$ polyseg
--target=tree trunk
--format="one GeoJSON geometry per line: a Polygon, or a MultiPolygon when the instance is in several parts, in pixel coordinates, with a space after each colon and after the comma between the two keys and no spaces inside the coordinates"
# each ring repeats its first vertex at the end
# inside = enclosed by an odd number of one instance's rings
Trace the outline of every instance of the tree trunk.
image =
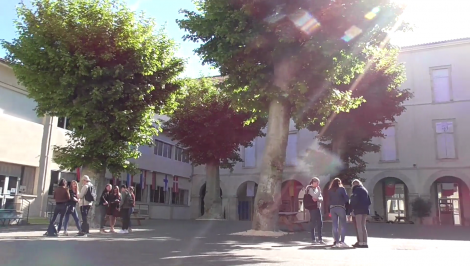
{"type": "Polygon", "coordinates": [[[204,199],[204,213],[201,219],[223,219],[222,204],[222,200],[220,196],[220,185],[219,166],[219,162],[215,162],[206,164],[206,191],[204,199]]]}
{"type": "Polygon", "coordinates": [[[278,217],[279,207],[281,203],[281,192],[282,176],[285,160],[288,135],[289,131],[290,111],[289,103],[272,100],[269,106],[269,113],[267,129],[266,146],[262,161],[260,176],[254,207],[254,214],[252,226],[253,230],[268,231],[278,231],[278,217]]]}
{"type": "Polygon", "coordinates": [[[88,220],[90,225],[90,228],[99,228],[99,215],[96,215],[96,206],[99,202],[99,199],[101,195],[101,193],[104,189],[107,183],[105,178],[106,170],[103,170],[98,172],[91,169],[83,165],[82,170],[82,176],[84,175],[88,175],[88,176],[91,180],[96,192],[96,198],[97,196],[96,202],[94,202],[88,216],[88,220]]]}

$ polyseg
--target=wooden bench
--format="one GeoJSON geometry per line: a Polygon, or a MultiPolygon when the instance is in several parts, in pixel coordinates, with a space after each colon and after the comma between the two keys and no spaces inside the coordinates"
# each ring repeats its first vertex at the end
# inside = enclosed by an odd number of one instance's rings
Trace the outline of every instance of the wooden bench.
{"type": "Polygon", "coordinates": [[[299,212],[279,212],[279,224],[282,225],[286,226],[289,232],[294,232],[294,225],[298,227],[303,231],[306,229],[303,226],[304,223],[308,223],[308,221],[304,220],[298,220],[296,216],[299,212]]]}
{"type": "Polygon", "coordinates": [[[141,226],[141,221],[146,220],[148,217],[149,219],[149,205],[147,204],[136,204],[136,206],[134,208],[133,217],[131,217],[131,220],[136,220],[138,225],[141,226]]]}

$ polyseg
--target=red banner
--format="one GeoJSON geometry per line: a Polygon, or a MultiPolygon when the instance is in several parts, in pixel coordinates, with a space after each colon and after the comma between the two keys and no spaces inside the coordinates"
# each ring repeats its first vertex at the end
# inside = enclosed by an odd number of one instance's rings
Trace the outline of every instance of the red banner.
{"type": "Polygon", "coordinates": [[[388,197],[393,197],[395,194],[395,184],[391,182],[387,183],[386,182],[385,189],[385,196],[388,197]]]}
{"type": "Polygon", "coordinates": [[[80,177],[81,175],[80,171],[80,167],[76,169],[77,181],[80,181],[80,177]]]}

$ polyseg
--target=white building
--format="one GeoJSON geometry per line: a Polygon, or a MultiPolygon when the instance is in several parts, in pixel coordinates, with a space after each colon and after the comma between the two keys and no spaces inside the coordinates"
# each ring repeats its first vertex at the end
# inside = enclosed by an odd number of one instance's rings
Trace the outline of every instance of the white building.
{"type": "MultiPolygon", "coordinates": [[[[411,217],[410,202],[418,196],[429,198],[434,204],[432,216],[433,223],[463,225],[470,225],[470,138],[470,115],[470,77],[467,72],[470,67],[470,38],[407,47],[403,48],[399,59],[406,64],[407,81],[402,85],[414,92],[414,97],[406,103],[407,111],[397,118],[397,124],[386,131],[387,138],[373,140],[383,145],[380,153],[368,154],[364,157],[368,163],[367,171],[362,175],[373,200],[372,210],[388,220],[394,220],[398,217],[411,217]]],[[[226,218],[234,220],[250,220],[255,198],[247,196],[247,184],[257,183],[259,178],[260,162],[264,150],[265,138],[256,138],[253,147],[242,149],[242,157],[246,161],[236,165],[234,171],[221,170],[221,189],[226,218]]],[[[302,156],[305,150],[313,145],[315,133],[304,130],[297,131],[292,123],[288,143],[286,165],[284,172],[281,209],[301,212],[302,189],[310,179],[310,175],[302,165],[302,156]]],[[[192,191],[192,218],[200,216],[203,210],[201,196],[204,192],[205,176],[204,167],[196,167],[192,191]]],[[[330,177],[321,177],[323,187],[327,186],[330,177]]]]}
{"type": "MultiPolygon", "coordinates": [[[[407,80],[403,85],[414,93],[414,98],[406,103],[407,111],[398,118],[395,126],[386,131],[387,139],[375,139],[383,147],[381,153],[366,155],[368,169],[362,176],[373,200],[372,211],[376,211],[387,220],[411,216],[410,201],[419,196],[429,198],[434,204],[432,218],[438,224],[470,225],[470,141],[466,136],[470,135],[470,117],[466,114],[470,109],[470,77],[465,74],[470,64],[470,38],[436,43],[404,47],[399,59],[406,64],[407,80]]],[[[52,146],[66,144],[67,119],[54,118],[38,118],[34,111],[36,103],[27,97],[27,91],[18,84],[10,67],[0,60],[0,175],[0,202],[5,208],[16,202],[18,207],[24,198],[32,202],[30,216],[43,216],[47,209],[48,196],[60,176],[70,180],[77,178],[75,171],[61,173],[58,166],[52,161],[52,146]]],[[[131,181],[137,188],[137,203],[148,205],[150,218],[177,219],[199,218],[203,211],[203,196],[205,192],[205,172],[203,166],[193,169],[181,152],[168,137],[161,135],[156,137],[156,147],[142,147],[143,156],[136,162],[143,171],[144,187],[140,183],[140,176],[134,176],[131,181]],[[165,193],[165,182],[168,189],[165,193]],[[178,186],[176,193],[176,179],[178,186]]],[[[251,220],[254,201],[251,192],[256,193],[256,184],[259,178],[260,162],[265,146],[265,138],[257,138],[252,147],[241,150],[245,162],[237,164],[233,172],[221,170],[221,189],[225,218],[233,220],[251,220]]],[[[291,124],[282,193],[282,210],[301,210],[302,189],[312,177],[302,164],[304,151],[314,144],[315,133],[304,130],[297,131],[291,124]]],[[[330,177],[321,177],[322,186],[326,187],[330,177]]],[[[114,184],[113,178],[108,173],[107,178],[114,184]]],[[[117,178],[124,183],[126,175],[117,178]]]]}
{"type": "MultiPolygon", "coordinates": [[[[30,217],[44,216],[48,209],[53,188],[60,178],[65,178],[68,182],[77,179],[75,168],[69,172],[61,172],[58,165],[53,162],[52,146],[56,145],[61,146],[66,144],[66,135],[68,124],[67,118],[38,117],[34,110],[36,104],[32,99],[28,98],[26,89],[19,85],[10,66],[5,61],[0,61],[0,125],[2,129],[0,135],[0,208],[10,208],[25,209],[30,204],[30,217]]],[[[151,218],[172,219],[190,219],[189,203],[190,187],[190,180],[193,168],[188,159],[170,138],[160,135],[155,138],[156,147],[141,147],[142,156],[137,162],[138,167],[142,170],[142,186],[140,175],[130,177],[132,183],[136,188],[136,198],[137,204],[149,205],[148,211],[151,218]]],[[[111,174],[106,174],[111,183],[127,182],[127,176],[124,174],[114,180],[111,174]]]]}

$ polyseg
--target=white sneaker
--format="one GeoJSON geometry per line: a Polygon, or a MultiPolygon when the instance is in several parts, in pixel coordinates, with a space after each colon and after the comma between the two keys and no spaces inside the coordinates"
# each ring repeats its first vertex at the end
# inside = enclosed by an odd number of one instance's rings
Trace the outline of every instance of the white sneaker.
{"type": "Polygon", "coordinates": [[[347,243],[341,242],[339,244],[341,248],[349,248],[349,245],[345,244],[347,243]]]}
{"type": "Polygon", "coordinates": [[[121,230],[117,232],[120,234],[125,234],[129,232],[126,230],[121,230]]]}

